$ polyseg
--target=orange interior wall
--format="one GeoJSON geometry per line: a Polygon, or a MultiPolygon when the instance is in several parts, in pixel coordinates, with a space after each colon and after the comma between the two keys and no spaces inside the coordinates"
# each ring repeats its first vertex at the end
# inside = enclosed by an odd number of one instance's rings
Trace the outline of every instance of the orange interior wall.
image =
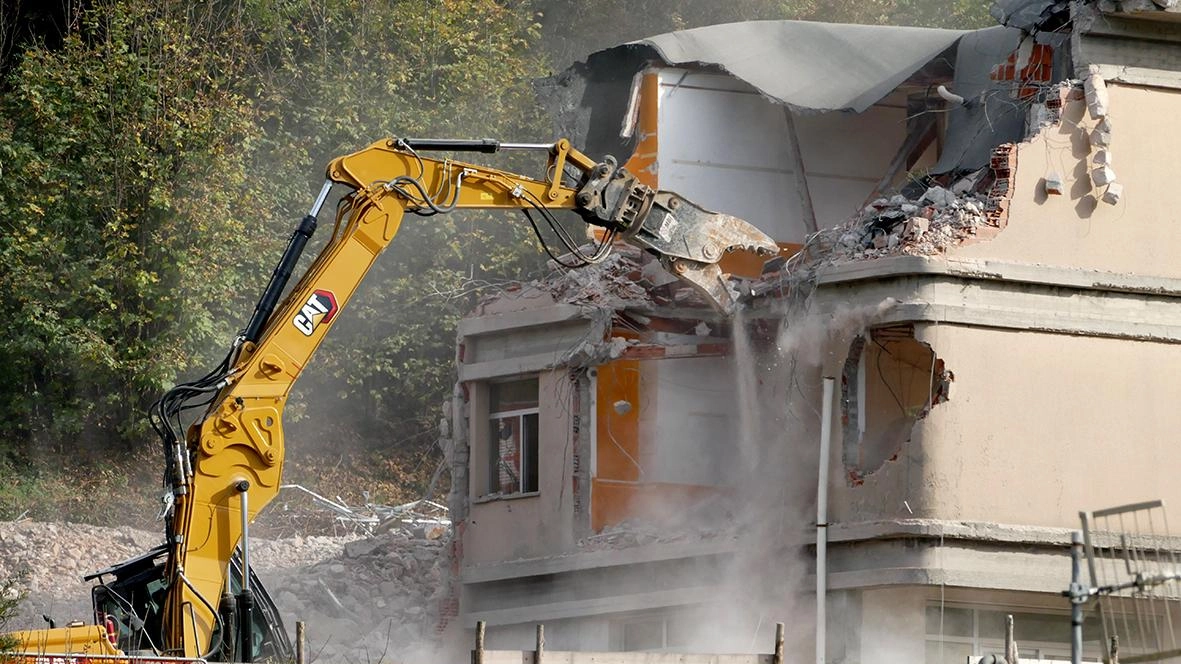
{"type": "Polygon", "coordinates": [[[659,85],[659,75],[652,70],[642,75],[639,94],[637,123],[634,132],[638,139],[635,150],[624,166],[627,170],[636,175],[637,179],[654,189],[659,189],[658,165],[659,85]]]}
{"type": "Polygon", "coordinates": [[[631,492],[626,490],[614,490],[610,487],[634,486],[639,479],[639,469],[632,459],[639,459],[639,432],[640,378],[639,360],[615,360],[598,368],[595,417],[596,425],[596,468],[591,483],[591,527],[596,532],[627,517],[631,502],[631,492]],[[613,405],[622,399],[633,405],[629,412],[620,415],[613,405]]]}
{"type": "Polygon", "coordinates": [[[631,459],[639,459],[639,410],[640,379],[639,360],[617,360],[599,367],[596,400],[597,446],[597,462],[596,477],[609,480],[639,481],[639,469],[631,459]],[[631,411],[623,414],[616,412],[614,404],[622,399],[632,405],[631,411]]]}

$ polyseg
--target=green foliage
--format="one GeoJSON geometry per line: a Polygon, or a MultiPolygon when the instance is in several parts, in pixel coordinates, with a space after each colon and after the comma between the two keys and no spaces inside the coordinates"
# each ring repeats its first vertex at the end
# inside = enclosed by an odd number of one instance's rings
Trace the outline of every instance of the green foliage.
{"type": "MultiPolygon", "coordinates": [[[[175,0],[106,0],[80,12],[56,49],[33,43],[11,62],[0,104],[0,236],[0,284],[10,296],[8,335],[0,347],[0,451],[25,459],[80,450],[98,453],[148,440],[142,410],[165,386],[212,363],[247,317],[295,220],[306,211],[326,161],[387,135],[498,136],[532,139],[539,119],[527,84],[541,69],[533,46],[539,27],[528,5],[490,0],[298,0],[215,1],[197,4],[175,0]]],[[[452,380],[454,322],[472,303],[466,280],[514,274],[537,258],[536,248],[511,224],[473,227],[475,216],[452,215],[428,221],[413,218],[353,305],[312,369],[315,395],[307,412],[331,414],[333,431],[344,425],[388,440],[417,436],[452,380]],[[349,399],[371,406],[367,416],[343,422],[336,414],[349,399]]]]}
{"type": "MultiPolygon", "coordinates": [[[[330,159],[386,136],[425,136],[537,138],[538,117],[528,85],[542,71],[532,47],[538,28],[528,7],[491,0],[407,0],[397,3],[336,0],[318,3],[258,3],[256,19],[263,48],[261,57],[273,65],[269,77],[259,82],[268,128],[262,153],[277,182],[307,182],[307,176],[330,159]]],[[[503,214],[456,213],[428,218],[407,216],[396,240],[362,285],[297,387],[295,411],[304,414],[288,428],[295,448],[307,451],[323,440],[336,447],[342,442],[342,426],[373,440],[425,442],[420,435],[438,417],[437,406],[454,380],[454,329],[459,318],[474,302],[466,286],[470,278],[510,278],[537,258],[537,250],[523,233],[522,222],[503,214]]],[[[307,184],[284,193],[281,205],[294,220],[308,204],[307,184]]],[[[531,165],[539,173],[543,162],[531,165]]]]}
{"type": "Polygon", "coordinates": [[[10,635],[8,627],[10,622],[17,617],[19,608],[27,594],[24,583],[24,575],[17,575],[16,577],[0,580],[0,661],[4,660],[4,653],[12,653],[19,645],[18,641],[10,635]]]}
{"type": "Polygon", "coordinates": [[[210,361],[203,351],[230,336],[230,311],[244,306],[241,283],[256,271],[239,246],[246,220],[259,216],[259,203],[245,158],[259,135],[246,98],[223,80],[239,66],[228,51],[208,47],[211,34],[234,40],[236,35],[186,16],[183,3],[98,3],[58,50],[28,48],[9,78],[0,108],[0,218],[5,220],[0,237],[0,288],[9,295],[9,335],[0,349],[0,373],[14,394],[0,401],[0,434],[6,439],[39,439],[56,452],[80,442],[101,448],[114,441],[134,439],[141,429],[140,411],[146,401],[178,375],[210,361]]]}

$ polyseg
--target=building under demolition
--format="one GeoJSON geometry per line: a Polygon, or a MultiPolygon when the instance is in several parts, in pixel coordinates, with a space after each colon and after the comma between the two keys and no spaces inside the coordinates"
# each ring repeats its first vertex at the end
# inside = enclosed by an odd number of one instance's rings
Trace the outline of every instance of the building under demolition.
{"type": "MultiPolygon", "coordinates": [[[[747,219],[781,243],[781,256],[769,262],[732,254],[723,264],[746,307],[735,320],[720,318],[651,259],[622,247],[601,266],[555,276],[488,299],[460,324],[451,446],[459,618],[467,627],[486,620],[490,647],[530,648],[535,623],[544,622],[553,648],[720,651],[762,649],[776,621],[788,623],[789,651],[810,658],[817,627],[826,627],[825,661],[964,662],[966,657],[1002,652],[1005,614],[1013,614],[1022,657],[1048,659],[1069,655],[1068,550],[1078,511],[1157,498],[1178,503],[1181,351],[1181,226],[1176,215],[1181,135],[1171,124],[1181,110],[1181,10],[1174,2],[1011,0],[996,4],[1002,26],[973,32],[780,21],[731,24],[672,33],[602,51],[546,84],[567,132],[594,154],[616,153],[651,186],[681,191],[702,205],[747,219]],[[829,434],[831,452],[821,457],[821,433],[829,434]]],[[[1101,637],[1087,622],[1087,657],[1099,657],[1101,637]]]]}

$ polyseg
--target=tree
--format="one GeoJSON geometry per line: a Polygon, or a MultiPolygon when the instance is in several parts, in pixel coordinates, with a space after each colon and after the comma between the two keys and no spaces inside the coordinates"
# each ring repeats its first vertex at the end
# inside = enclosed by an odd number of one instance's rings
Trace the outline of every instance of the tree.
{"type": "Polygon", "coordinates": [[[263,215],[264,192],[247,168],[251,147],[261,135],[249,102],[232,82],[240,66],[234,56],[243,36],[222,16],[202,13],[181,1],[95,3],[70,30],[57,50],[35,45],[25,50],[4,84],[8,90],[0,104],[0,160],[5,176],[0,183],[0,257],[6,267],[0,285],[10,296],[11,333],[0,347],[0,370],[7,393],[0,401],[0,433],[5,440],[42,441],[53,451],[103,449],[115,442],[136,440],[143,431],[142,408],[153,395],[184,372],[207,363],[214,342],[231,336],[225,312],[243,306],[240,284],[260,268],[240,247],[249,220],[263,215]]]}
{"type": "MultiPolygon", "coordinates": [[[[260,5],[256,19],[270,73],[259,81],[259,97],[268,128],[261,159],[276,171],[275,182],[301,183],[283,194],[282,208],[295,220],[308,203],[309,180],[329,159],[387,136],[499,137],[518,140],[541,139],[540,118],[528,83],[541,73],[541,61],[534,50],[539,28],[528,5],[487,0],[407,0],[397,3],[354,0],[260,5]]],[[[454,381],[454,338],[456,322],[474,303],[473,280],[511,279],[541,262],[524,224],[506,223],[505,216],[460,212],[423,219],[408,215],[398,236],[361,287],[299,383],[292,411],[303,415],[289,429],[297,447],[308,450],[327,437],[336,447],[344,440],[368,439],[385,449],[397,441],[432,442],[428,431],[438,419],[437,406],[454,381]]]]}

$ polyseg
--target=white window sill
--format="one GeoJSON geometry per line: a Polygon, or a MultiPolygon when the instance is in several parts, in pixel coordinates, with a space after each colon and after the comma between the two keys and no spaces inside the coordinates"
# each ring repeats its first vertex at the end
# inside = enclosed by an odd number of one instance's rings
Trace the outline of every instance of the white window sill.
{"type": "Polygon", "coordinates": [[[489,494],[472,499],[472,504],[482,504],[500,501],[513,500],[528,498],[535,498],[541,494],[539,491],[529,492],[509,494],[489,494]]]}

